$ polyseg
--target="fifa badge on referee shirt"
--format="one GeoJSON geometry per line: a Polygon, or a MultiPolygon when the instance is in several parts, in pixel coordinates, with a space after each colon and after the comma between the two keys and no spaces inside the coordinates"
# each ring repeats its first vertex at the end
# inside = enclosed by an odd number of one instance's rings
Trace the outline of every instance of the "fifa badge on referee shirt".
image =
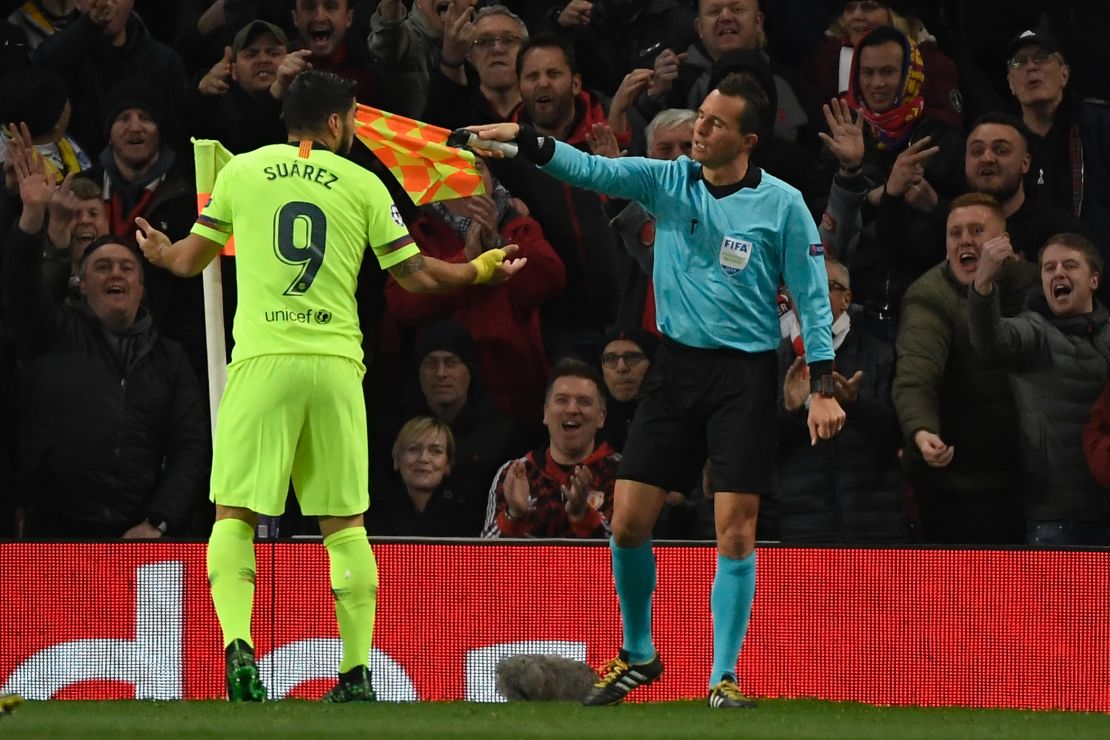
{"type": "Polygon", "coordinates": [[[719,263],[726,275],[732,276],[745,269],[749,261],[753,246],[750,242],[726,236],[722,242],[719,254],[719,263]]]}

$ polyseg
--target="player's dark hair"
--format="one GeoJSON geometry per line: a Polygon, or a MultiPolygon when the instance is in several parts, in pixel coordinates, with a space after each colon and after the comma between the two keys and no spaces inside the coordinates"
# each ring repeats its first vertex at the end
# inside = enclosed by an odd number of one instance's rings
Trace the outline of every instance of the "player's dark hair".
{"type": "Polygon", "coordinates": [[[544,394],[545,402],[550,398],[554,384],[561,377],[575,377],[591,381],[596,387],[601,406],[605,408],[605,397],[602,391],[602,379],[590,364],[577,358],[565,357],[556,362],[550,373],[544,394]]]}
{"type": "Polygon", "coordinates": [[[573,44],[569,39],[551,32],[544,32],[526,39],[519,50],[516,61],[516,72],[519,79],[523,66],[523,62],[528,52],[536,48],[556,48],[561,50],[572,75],[579,74],[578,66],[573,44]]]}
{"type": "Polygon", "coordinates": [[[1085,259],[1092,272],[1101,275],[1104,268],[1103,259],[1097,247],[1085,236],[1075,233],[1066,232],[1056,234],[1050,237],[1040,249],[1038,253],[1038,266],[1043,262],[1043,255],[1048,246],[1055,245],[1060,245],[1079,252],[1085,259]]]}
{"type": "Polygon", "coordinates": [[[746,70],[727,74],[717,86],[716,90],[725,96],[741,98],[744,102],[740,113],[739,122],[741,133],[760,135],[763,131],[763,121],[770,121],[770,101],[761,84],[751,72],[746,70]]]}
{"type": "Polygon", "coordinates": [[[310,70],[301,73],[297,76],[287,90],[283,102],[283,116],[288,131],[321,131],[326,127],[328,118],[333,114],[345,115],[354,102],[356,83],[352,80],[327,71],[310,70]]]}

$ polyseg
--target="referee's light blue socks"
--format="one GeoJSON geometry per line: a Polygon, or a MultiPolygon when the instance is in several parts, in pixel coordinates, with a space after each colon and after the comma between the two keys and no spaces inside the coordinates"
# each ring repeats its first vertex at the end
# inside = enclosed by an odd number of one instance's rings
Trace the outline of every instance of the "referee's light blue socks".
{"type": "Polygon", "coordinates": [[[656,651],[652,641],[651,626],[652,597],[656,584],[656,564],[650,539],[638,547],[627,548],[619,547],[611,537],[610,546],[614,581],[621,612],[623,632],[623,648],[628,654],[632,663],[646,663],[653,659],[656,651]]]}
{"type": "Polygon", "coordinates": [[[729,558],[718,553],[717,569],[711,592],[711,607],[714,628],[713,637],[713,665],[709,683],[710,689],[721,681],[725,673],[735,674],[739,654],[747,629],[755,592],[756,570],[756,555],[754,551],[743,559],[729,558]]]}

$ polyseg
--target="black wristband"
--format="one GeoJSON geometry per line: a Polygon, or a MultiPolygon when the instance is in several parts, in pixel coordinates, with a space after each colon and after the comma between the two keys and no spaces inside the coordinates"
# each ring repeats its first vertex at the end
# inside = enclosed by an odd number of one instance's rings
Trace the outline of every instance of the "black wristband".
{"type": "Polygon", "coordinates": [[[815,380],[827,375],[830,377],[834,370],[834,362],[831,360],[825,360],[821,361],[815,361],[808,364],[809,373],[811,380],[811,384],[815,380]]]}
{"type": "Polygon", "coordinates": [[[516,141],[520,154],[538,166],[542,166],[548,163],[554,155],[555,147],[555,140],[551,137],[543,135],[529,126],[521,125],[516,141]]]}
{"type": "Polygon", "coordinates": [[[829,397],[834,396],[836,388],[835,381],[832,375],[822,375],[818,377],[811,376],[810,383],[810,390],[811,394],[820,394],[829,397]]]}

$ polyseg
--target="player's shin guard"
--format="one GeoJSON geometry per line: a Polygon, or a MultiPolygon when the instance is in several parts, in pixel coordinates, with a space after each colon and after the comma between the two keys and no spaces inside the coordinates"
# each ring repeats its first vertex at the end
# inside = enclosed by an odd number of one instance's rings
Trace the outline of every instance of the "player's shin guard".
{"type": "Polygon", "coordinates": [[[754,551],[743,559],[728,558],[718,553],[717,570],[711,593],[711,607],[713,619],[713,665],[709,683],[711,688],[717,685],[725,675],[734,673],[740,649],[747,630],[755,590],[756,568],[756,555],[754,551]]]}
{"type": "Polygon", "coordinates": [[[343,654],[339,672],[344,674],[357,666],[368,666],[374,625],[378,579],[376,560],[370,547],[364,527],[352,527],[333,533],[324,540],[330,562],[330,576],[339,631],[343,646],[343,654]]]}
{"type": "Polygon", "coordinates": [[[621,613],[623,632],[623,647],[632,663],[646,663],[652,660],[656,654],[652,639],[651,611],[653,594],[656,584],[656,564],[650,540],[637,547],[629,548],[620,547],[610,538],[613,575],[621,613]]]}
{"type": "Polygon", "coordinates": [[[213,526],[206,554],[208,578],[213,602],[223,633],[225,648],[238,638],[253,648],[251,633],[251,618],[255,588],[256,568],[254,545],[254,531],[250,524],[238,519],[230,518],[216,521],[213,526]]]}

